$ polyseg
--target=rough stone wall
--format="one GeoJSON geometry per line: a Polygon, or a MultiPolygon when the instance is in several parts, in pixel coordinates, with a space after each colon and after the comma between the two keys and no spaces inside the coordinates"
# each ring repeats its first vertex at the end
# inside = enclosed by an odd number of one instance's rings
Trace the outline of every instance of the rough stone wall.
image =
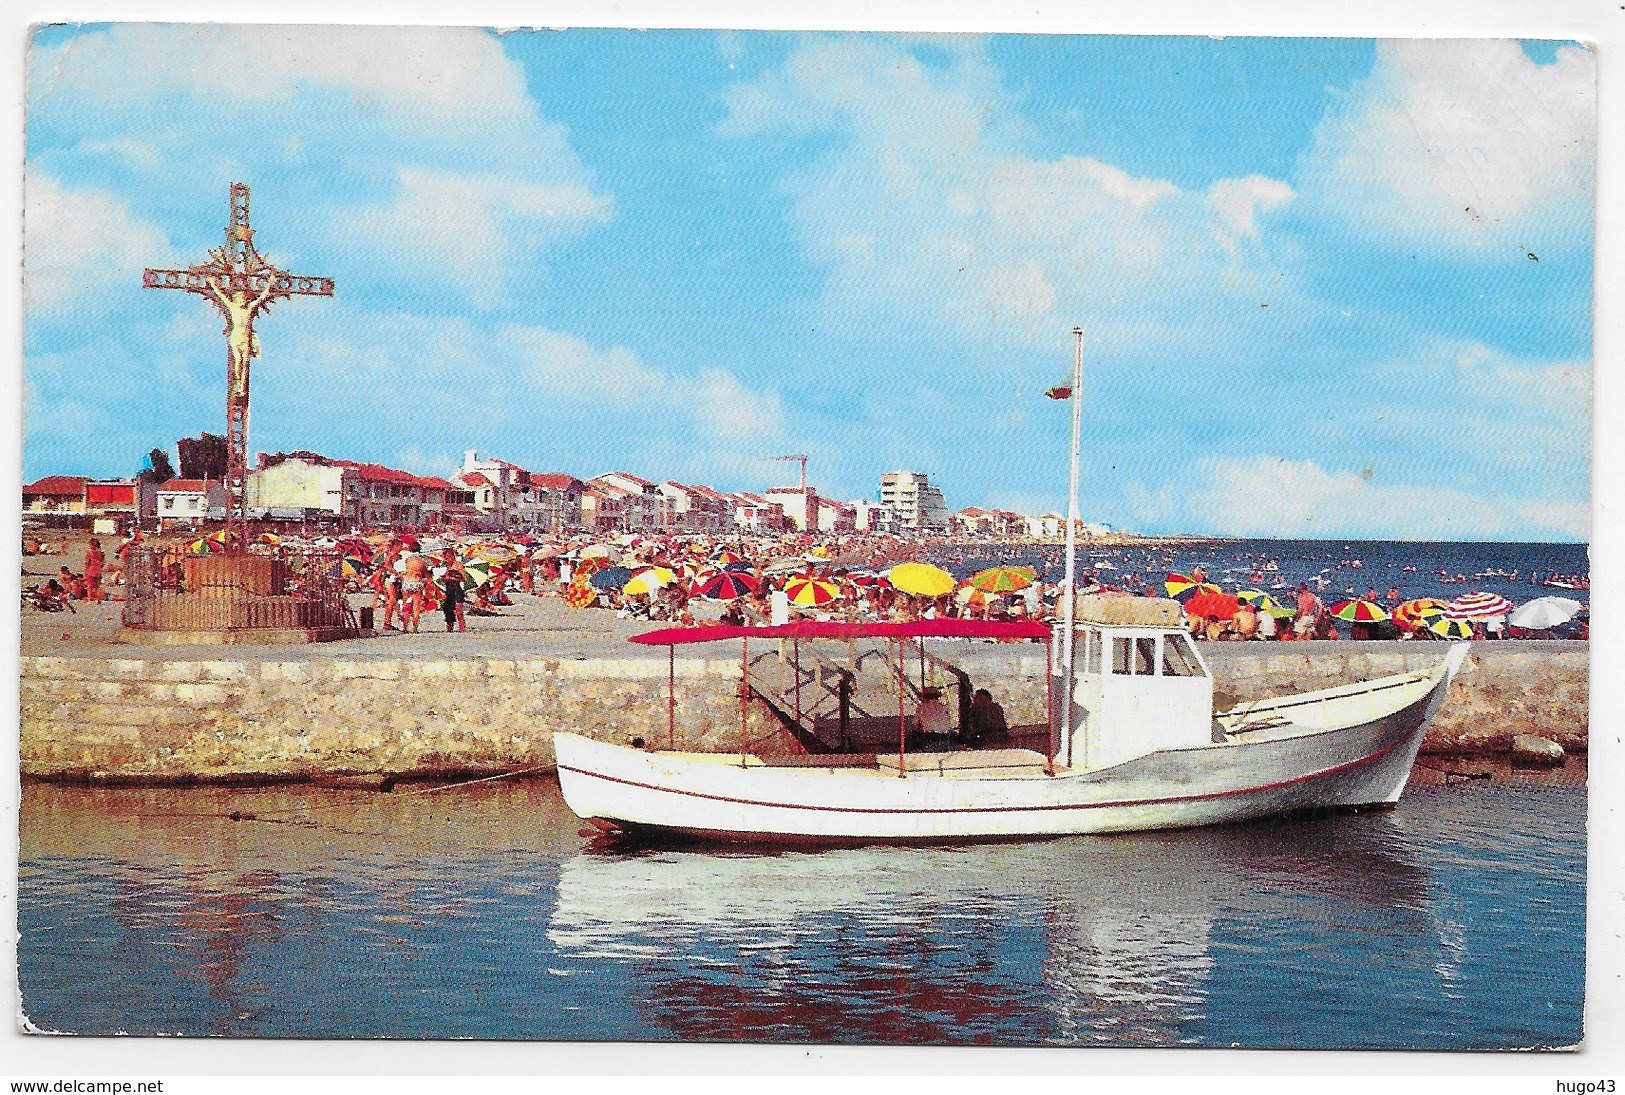
{"type": "MultiPolygon", "coordinates": [[[[566,729],[609,741],[629,742],[635,735],[664,746],[667,736],[665,659],[570,661],[466,658],[455,660],[188,660],[33,657],[22,659],[20,752],[23,774],[46,778],[84,778],[127,781],[302,779],[323,775],[378,773],[416,777],[553,766],[552,732],[566,729]]],[[[739,747],[740,725],[736,662],[678,660],[677,744],[680,748],[725,751],[739,747]]],[[[753,751],[766,754],[802,751],[765,706],[752,702],[748,725],[753,751]]]]}
{"type": "MultiPolygon", "coordinates": [[[[21,666],[20,752],[23,773],[35,777],[143,781],[299,779],[325,775],[373,773],[426,776],[553,766],[552,733],[564,729],[623,743],[637,735],[662,746],[667,738],[665,658],[576,660],[475,658],[444,660],[227,658],[208,660],[24,657],[21,666]]],[[[1477,644],[1423,744],[1428,752],[1505,751],[1517,733],[1538,733],[1575,752],[1587,749],[1589,655],[1584,643],[1477,644]]],[[[1444,644],[1348,643],[1288,649],[1266,644],[1204,644],[1220,699],[1283,694],[1433,666],[1444,654],[1444,644]]],[[[729,660],[677,660],[677,743],[680,748],[727,752],[739,746],[738,663],[729,660]]],[[[938,651],[996,694],[1012,724],[1044,722],[1043,657],[1038,647],[967,644],[938,651]]],[[[748,728],[753,750],[767,755],[802,751],[763,704],[751,703],[748,728]]]]}

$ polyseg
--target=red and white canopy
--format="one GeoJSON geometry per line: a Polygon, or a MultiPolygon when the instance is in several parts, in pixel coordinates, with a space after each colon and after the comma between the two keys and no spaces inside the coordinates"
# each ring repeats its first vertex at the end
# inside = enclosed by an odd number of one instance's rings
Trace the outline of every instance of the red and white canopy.
{"type": "Polygon", "coordinates": [[[1509,614],[1513,608],[1512,603],[1501,595],[1480,591],[1476,591],[1464,595],[1451,602],[1445,612],[1445,618],[1459,620],[1485,620],[1509,614]]]}

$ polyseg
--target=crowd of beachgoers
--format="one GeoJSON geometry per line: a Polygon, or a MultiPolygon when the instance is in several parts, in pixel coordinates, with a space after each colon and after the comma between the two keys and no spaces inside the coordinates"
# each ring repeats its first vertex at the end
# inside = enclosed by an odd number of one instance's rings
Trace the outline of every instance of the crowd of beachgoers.
{"type": "MultiPolygon", "coordinates": [[[[307,583],[324,582],[371,598],[372,619],[377,630],[419,631],[436,614],[447,631],[466,631],[470,617],[498,614],[518,596],[559,597],[575,608],[671,626],[703,623],[778,624],[800,619],[857,622],[955,618],[1054,621],[1064,603],[1062,549],[1051,544],[950,542],[882,536],[627,534],[559,536],[439,533],[416,535],[382,532],[310,538],[259,532],[247,550],[289,558],[307,583]]],[[[1345,558],[1293,582],[1275,558],[1226,559],[1217,541],[1147,541],[1135,548],[1080,549],[1076,586],[1083,595],[1168,597],[1180,602],[1191,634],[1209,640],[1296,641],[1309,639],[1587,637],[1588,607],[1567,596],[1539,595],[1518,604],[1500,592],[1474,588],[1465,574],[1422,574],[1411,564],[1387,587],[1351,581],[1338,590],[1335,578],[1357,579],[1361,560],[1345,558]],[[1423,585],[1470,586],[1460,597],[1418,595],[1423,585]],[[1201,562],[1175,571],[1171,566],[1206,552],[1214,557],[1216,576],[1201,562]]],[[[39,611],[73,610],[73,602],[119,599],[126,556],[139,544],[159,553],[159,584],[182,589],[185,557],[225,550],[223,534],[154,538],[137,533],[105,551],[99,537],[84,543],[80,570],[65,562],[54,575],[25,592],[24,601],[39,611]]],[[[1549,572],[1526,576],[1534,587],[1572,592],[1589,589],[1589,575],[1549,572]]],[[[70,554],[67,538],[55,546],[38,537],[24,542],[24,555],[70,554]]],[[[1503,590],[1521,578],[1515,569],[1476,574],[1503,590]]]]}

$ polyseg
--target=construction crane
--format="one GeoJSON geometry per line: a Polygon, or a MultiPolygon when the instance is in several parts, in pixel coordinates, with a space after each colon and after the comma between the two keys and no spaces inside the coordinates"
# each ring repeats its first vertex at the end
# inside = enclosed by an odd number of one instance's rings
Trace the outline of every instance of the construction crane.
{"type": "Polygon", "coordinates": [[[767,458],[774,461],[797,461],[800,465],[800,474],[799,487],[803,500],[806,496],[806,469],[808,458],[806,454],[787,454],[767,458]]]}

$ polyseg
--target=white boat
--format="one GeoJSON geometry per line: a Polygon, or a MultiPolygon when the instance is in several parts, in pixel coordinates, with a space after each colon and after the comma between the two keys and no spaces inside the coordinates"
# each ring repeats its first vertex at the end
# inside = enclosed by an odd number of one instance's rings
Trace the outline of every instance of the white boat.
{"type": "MultiPolygon", "coordinates": [[[[1212,677],[1200,652],[1179,624],[1180,605],[1159,599],[1079,597],[1071,706],[1057,701],[1067,693],[1065,657],[1051,659],[1051,747],[1047,753],[1025,748],[964,749],[950,752],[778,757],[634,748],[561,732],[555,738],[561,792],[574,813],[603,829],[666,833],[728,841],[783,843],[921,842],[1024,838],[1213,825],[1305,810],[1388,806],[1400,799],[1429,719],[1439,708],[1470,646],[1455,643],[1435,668],[1305,693],[1261,699],[1214,712],[1212,677]]],[[[713,634],[791,638],[959,635],[1038,626],[939,621],[909,625],[793,624],[778,628],[672,629],[644,641],[705,641],[713,634]]]]}
{"type": "MultiPolygon", "coordinates": [[[[789,758],[636,748],[567,733],[554,735],[559,777],[565,801],[578,815],[605,830],[655,831],[730,841],[844,843],[1014,839],[1211,825],[1312,809],[1387,806],[1399,800],[1429,721],[1470,648],[1458,643],[1434,669],[1296,695],[1261,699],[1214,712],[1212,675],[1184,629],[1181,605],[1159,598],[1066,596],[1053,634],[1033,622],[999,624],[955,619],[903,624],[791,624],[768,628],[676,629],[635,637],[633,641],[678,644],[754,635],[779,639],[888,637],[901,642],[933,636],[1046,638],[1050,644],[1048,687],[1049,733],[1046,751],[1014,748],[907,753],[907,718],[899,711],[898,752],[789,758]]],[[[1063,589],[1075,590],[1081,399],[1071,396],[1071,455],[1063,589]]],[[[1082,392],[1084,331],[1076,327],[1071,393],[1082,392]]],[[[674,671],[668,720],[676,704],[674,671]]]]}

